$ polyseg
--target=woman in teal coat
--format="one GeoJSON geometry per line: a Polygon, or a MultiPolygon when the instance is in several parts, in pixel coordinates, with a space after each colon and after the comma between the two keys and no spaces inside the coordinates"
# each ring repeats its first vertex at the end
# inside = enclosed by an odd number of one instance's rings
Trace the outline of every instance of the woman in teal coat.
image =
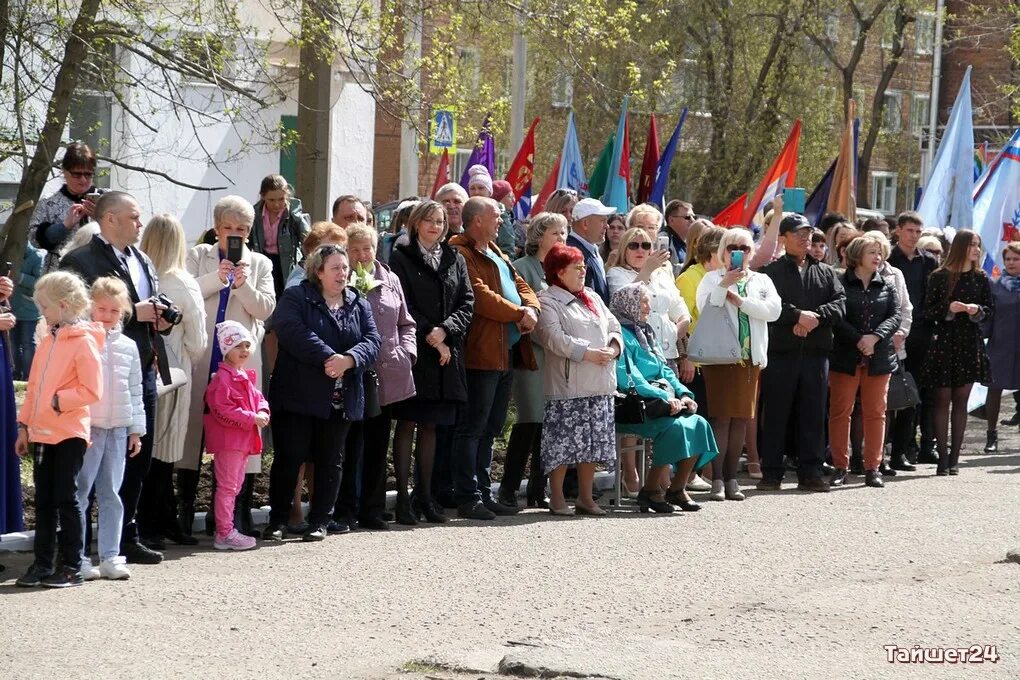
{"type": "Polygon", "coordinates": [[[710,426],[704,418],[695,414],[697,407],[692,392],[683,385],[658,353],[651,329],[646,322],[650,309],[650,297],[642,284],[631,284],[620,289],[612,296],[610,308],[621,324],[625,348],[617,362],[617,389],[624,392],[631,384],[644,400],[661,400],[657,405],[669,415],[648,418],[642,424],[617,424],[616,431],[653,440],[652,470],[646,476],[646,482],[637,499],[642,512],[672,512],[674,505],[685,511],[697,511],[701,507],[690,498],[684,488],[692,470],[699,469],[717,457],[718,448],[710,426]],[[664,494],[658,483],[661,471],[668,466],[674,468],[671,484],[664,494]]]}

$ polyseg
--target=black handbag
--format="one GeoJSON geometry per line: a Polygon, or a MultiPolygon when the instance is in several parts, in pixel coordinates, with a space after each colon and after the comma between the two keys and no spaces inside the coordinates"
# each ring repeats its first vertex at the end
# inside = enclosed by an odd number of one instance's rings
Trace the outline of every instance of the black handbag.
{"type": "Polygon", "coordinates": [[[379,399],[379,391],[378,378],[376,372],[372,370],[366,370],[363,375],[365,401],[364,414],[364,419],[374,418],[381,414],[381,407],[379,399]]]}
{"type": "Polygon", "coordinates": [[[896,411],[911,408],[920,404],[919,390],[913,377],[905,368],[901,362],[895,372],[891,373],[887,396],[887,410],[896,411]]]}
{"type": "Polygon", "coordinates": [[[625,392],[617,391],[614,396],[614,405],[615,423],[620,424],[642,424],[646,421],[645,404],[643,399],[637,392],[631,377],[631,370],[629,357],[624,353],[625,366],[628,378],[628,385],[625,392]]]}

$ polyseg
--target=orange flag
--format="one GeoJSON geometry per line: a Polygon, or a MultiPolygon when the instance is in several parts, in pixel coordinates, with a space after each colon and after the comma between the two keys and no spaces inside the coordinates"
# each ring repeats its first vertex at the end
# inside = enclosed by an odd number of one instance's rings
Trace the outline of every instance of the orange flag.
{"type": "Polygon", "coordinates": [[[857,160],[855,156],[854,131],[854,120],[856,116],[856,103],[851,99],[848,103],[848,113],[845,128],[842,137],[839,156],[834,170],[831,187],[826,208],[828,212],[836,212],[844,214],[853,222],[856,218],[856,206],[857,160]]]}

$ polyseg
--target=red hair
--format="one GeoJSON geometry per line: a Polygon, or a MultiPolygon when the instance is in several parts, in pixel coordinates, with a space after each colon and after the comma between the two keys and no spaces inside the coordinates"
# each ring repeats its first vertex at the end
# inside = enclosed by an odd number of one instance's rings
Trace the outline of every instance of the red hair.
{"type": "Polygon", "coordinates": [[[557,243],[549,250],[543,262],[544,271],[546,276],[546,280],[549,285],[559,285],[563,287],[559,279],[559,272],[572,264],[583,263],[584,259],[582,253],[578,248],[557,243]]]}
{"type": "MultiPolygon", "coordinates": [[[[585,262],[583,255],[578,248],[557,243],[547,253],[543,263],[547,283],[551,286],[558,286],[568,291],[559,278],[559,272],[571,265],[585,262]]],[[[598,307],[587,293],[583,286],[575,295],[584,305],[590,311],[597,317],[599,314],[598,307]]]]}

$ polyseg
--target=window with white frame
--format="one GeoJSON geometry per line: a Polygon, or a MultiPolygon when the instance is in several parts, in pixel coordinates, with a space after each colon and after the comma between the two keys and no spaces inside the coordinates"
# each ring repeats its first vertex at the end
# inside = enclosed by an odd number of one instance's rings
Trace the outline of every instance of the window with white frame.
{"type": "Polygon", "coordinates": [[[897,203],[897,174],[893,172],[875,171],[872,174],[872,180],[871,189],[873,209],[888,214],[895,214],[897,203]]]}
{"type": "Polygon", "coordinates": [[[929,122],[930,106],[930,95],[922,93],[912,93],[910,116],[910,132],[916,136],[920,136],[929,122]]]}
{"type": "Polygon", "coordinates": [[[906,179],[904,183],[904,210],[910,210],[915,208],[915,199],[919,185],[919,175],[915,174],[911,174],[906,179]]]}
{"type": "Polygon", "coordinates": [[[883,102],[882,128],[888,132],[895,133],[900,131],[902,126],[902,93],[898,91],[889,90],[884,95],[883,102]]]}
{"type": "Polygon", "coordinates": [[[458,66],[463,82],[470,90],[477,91],[480,86],[480,74],[481,66],[480,53],[478,49],[473,47],[462,47],[458,49],[458,66]]]}
{"type": "Polygon", "coordinates": [[[931,13],[922,12],[917,14],[915,25],[915,53],[925,55],[932,54],[934,49],[935,15],[931,13]]]}
{"type": "Polygon", "coordinates": [[[570,108],[572,105],[573,87],[572,76],[562,65],[557,65],[552,84],[551,93],[551,105],[555,108],[570,108]]]}
{"type": "Polygon", "coordinates": [[[471,146],[467,148],[458,148],[454,154],[452,166],[449,179],[453,182],[459,182],[468,165],[471,156],[474,150],[471,146]]]}

